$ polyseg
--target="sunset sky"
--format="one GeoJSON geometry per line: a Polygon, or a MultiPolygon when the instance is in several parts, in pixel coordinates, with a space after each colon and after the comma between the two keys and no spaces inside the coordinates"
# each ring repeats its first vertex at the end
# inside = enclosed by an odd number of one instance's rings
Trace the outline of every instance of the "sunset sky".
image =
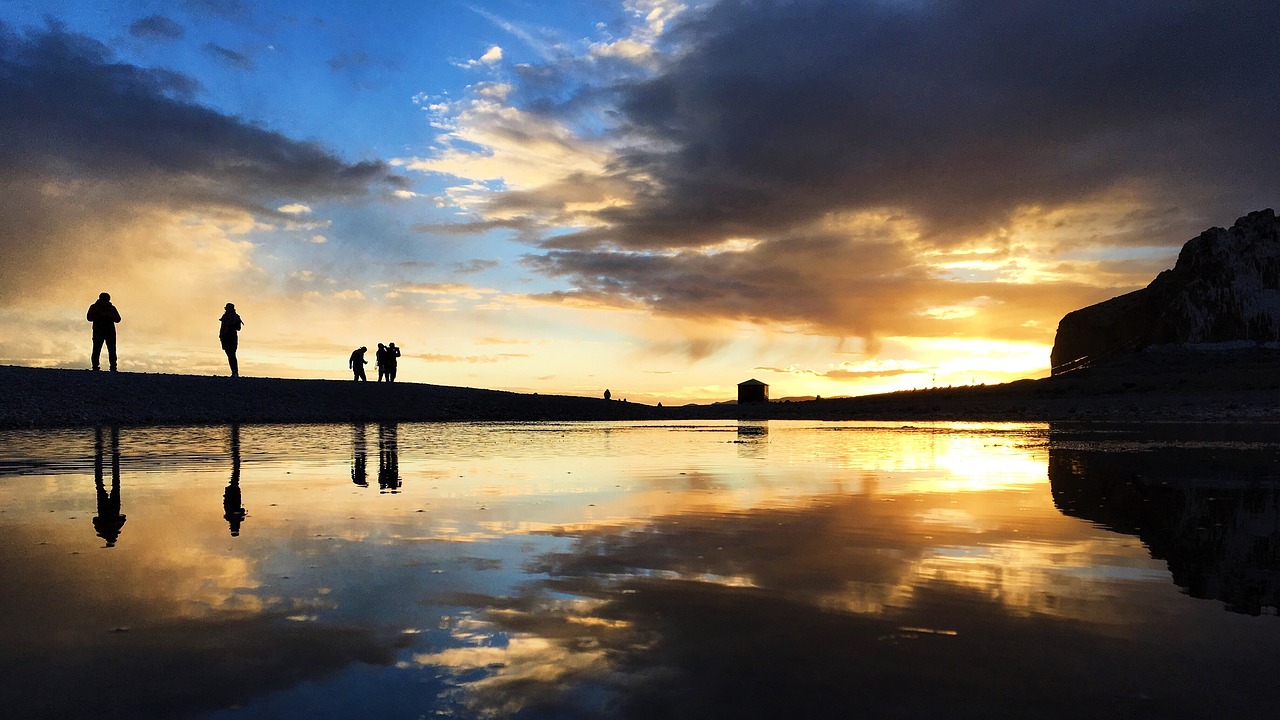
{"type": "Polygon", "coordinates": [[[351,349],[394,340],[402,349],[400,380],[518,390],[673,403],[727,399],[750,376],[771,384],[773,396],[842,395],[1046,375],[1056,323],[1068,311],[1146,285],[1200,231],[1275,204],[1280,188],[1280,6],[1273,2],[830,1],[510,0],[288,3],[259,0],[0,0],[0,364],[88,368],[91,343],[84,310],[105,290],[119,308],[121,371],[227,373],[217,337],[222,305],[234,301],[244,320],[239,357],[243,375],[344,378],[351,349]]]}

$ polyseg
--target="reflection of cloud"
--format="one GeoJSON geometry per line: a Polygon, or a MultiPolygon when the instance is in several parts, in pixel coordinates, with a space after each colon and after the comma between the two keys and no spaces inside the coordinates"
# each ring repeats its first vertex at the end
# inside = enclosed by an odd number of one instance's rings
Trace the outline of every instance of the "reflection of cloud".
{"type": "Polygon", "coordinates": [[[1002,512],[1021,505],[1021,493],[986,490],[961,499],[948,493],[897,495],[892,503],[875,496],[854,495],[820,499],[822,507],[806,510],[758,510],[733,515],[688,513],[656,520],[643,529],[579,528],[574,552],[549,555],[539,568],[560,579],[657,577],[731,587],[755,587],[806,605],[874,615],[914,606],[921,590],[976,591],[1015,614],[1116,621],[1121,615],[1093,592],[1105,572],[1097,569],[1098,558],[1117,552],[1116,543],[1080,537],[1077,528],[1047,507],[1024,521],[1026,528],[1004,523],[1002,512]],[[1021,533],[1034,526],[1040,544],[1023,542],[1021,533]]]}
{"type": "MultiPolygon", "coordinates": [[[[1122,541],[1059,515],[1046,501],[1030,507],[1023,492],[987,492],[959,498],[948,495],[839,495],[815,497],[798,508],[678,514],[651,519],[641,526],[577,529],[573,549],[547,554],[527,570],[552,576],[512,597],[456,596],[436,599],[479,611],[454,625],[453,634],[465,647],[415,656],[416,663],[447,669],[462,687],[468,708],[478,712],[568,714],[581,709],[584,691],[602,698],[612,717],[653,717],[657,707],[673,717],[936,717],[940,709],[979,704],[985,712],[1018,717],[1025,708],[1071,708],[1060,716],[1072,717],[1142,676],[1156,681],[1163,671],[1147,662],[1146,650],[1105,637],[1144,621],[1140,607],[1127,603],[1128,581],[1163,582],[1163,575],[1122,541]],[[916,687],[928,684],[927,706],[917,709],[892,687],[916,687]],[[992,652],[1017,663],[1017,672],[991,672],[992,652]],[[1105,672],[1076,677],[1071,668],[1096,668],[1101,657],[1108,658],[1105,672]],[[1025,677],[1054,679],[1029,685],[1025,677]]],[[[1171,633],[1158,642],[1179,646],[1183,638],[1171,633]]]]}
{"type": "MultiPolygon", "coordinates": [[[[49,562],[39,553],[23,552],[6,554],[6,590],[0,594],[0,613],[25,620],[0,624],[0,640],[7,658],[1,663],[6,713],[13,717],[100,717],[108,705],[112,714],[131,717],[185,717],[223,708],[324,677],[358,662],[387,665],[394,661],[394,643],[367,630],[314,622],[289,622],[286,618],[308,609],[312,602],[263,598],[258,591],[257,569],[242,557],[190,545],[187,534],[205,509],[178,504],[122,538],[121,545],[82,563],[49,562]],[[114,551],[128,547],[128,556],[114,551]]],[[[37,524],[0,527],[0,538],[10,547],[34,548],[54,537],[65,543],[66,531],[37,524]]],[[[127,469],[123,479],[125,508],[130,504],[131,483],[127,469]]],[[[226,529],[217,513],[209,513],[224,535],[226,529]]]]}

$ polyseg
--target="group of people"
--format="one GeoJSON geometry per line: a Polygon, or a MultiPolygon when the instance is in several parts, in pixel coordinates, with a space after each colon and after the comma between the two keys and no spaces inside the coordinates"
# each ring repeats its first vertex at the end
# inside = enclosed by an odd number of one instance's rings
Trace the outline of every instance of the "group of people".
{"type": "MultiPolygon", "coordinates": [[[[100,371],[101,349],[106,346],[108,353],[109,368],[112,373],[117,371],[116,326],[122,320],[117,308],[111,302],[109,293],[101,292],[97,301],[90,306],[86,314],[86,320],[92,323],[93,347],[91,357],[93,371],[100,371]]],[[[232,377],[238,377],[238,362],[236,356],[238,345],[238,333],[245,323],[236,311],[233,303],[227,303],[220,319],[219,340],[227,357],[232,377]]]]}
{"type": "MultiPolygon", "coordinates": [[[[116,307],[112,304],[108,293],[103,292],[87,311],[86,319],[92,323],[93,333],[92,367],[94,371],[100,370],[101,349],[106,345],[110,371],[117,372],[116,330],[115,325],[121,322],[121,317],[116,307]]],[[[236,355],[238,347],[238,332],[244,327],[244,321],[238,314],[233,303],[227,303],[220,319],[219,340],[228,360],[232,377],[238,377],[238,361],[236,355]]],[[[393,342],[386,344],[379,343],[376,358],[378,381],[395,382],[399,359],[402,350],[393,342]]],[[[363,358],[368,349],[362,345],[351,354],[349,364],[357,381],[367,381],[364,366],[369,362],[363,358]]]]}
{"type": "MultiPolygon", "coordinates": [[[[379,342],[375,357],[378,374],[378,382],[395,382],[398,363],[398,359],[401,355],[401,349],[392,342],[386,345],[379,342]]],[[[349,367],[353,372],[353,381],[367,381],[364,367],[368,362],[365,358],[368,348],[364,345],[353,351],[349,359],[349,367]]]]}

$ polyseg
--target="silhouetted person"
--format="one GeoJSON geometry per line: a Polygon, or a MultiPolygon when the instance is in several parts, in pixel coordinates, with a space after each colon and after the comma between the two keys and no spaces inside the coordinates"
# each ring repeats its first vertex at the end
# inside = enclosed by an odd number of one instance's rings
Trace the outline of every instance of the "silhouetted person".
{"type": "Polygon", "coordinates": [[[352,353],[349,360],[349,366],[353,372],[355,381],[368,381],[363,367],[369,362],[363,358],[367,351],[367,347],[361,346],[352,353]]]}
{"type": "Polygon", "coordinates": [[[392,342],[387,346],[386,351],[385,369],[388,382],[394,382],[396,377],[397,371],[398,359],[401,355],[401,350],[392,342]]]}
{"type": "Polygon", "coordinates": [[[606,400],[610,400],[611,398],[611,394],[610,390],[606,388],[606,389],[603,394],[604,399],[606,400]]]}
{"type": "Polygon", "coordinates": [[[223,349],[227,356],[232,377],[238,377],[238,362],[236,356],[238,344],[238,332],[243,326],[243,320],[236,312],[233,303],[226,303],[224,313],[220,319],[221,323],[219,337],[223,349]]]}
{"type": "Polygon", "coordinates": [[[110,301],[110,295],[104,292],[99,295],[98,300],[87,309],[86,320],[92,323],[92,335],[93,341],[92,358],[92,369],[96,371],[100,370],[100,357],[103,344],[107,346],[110,371],[117,371],[116,334],[115,325],[122,321],[118,311],[110,301]]]}
{"type": "Polygon", "coordinates": [[[367,456],[365,427],[364,423],[358,423],[353,426],[353,460],[351,473],[352,483],[362,487],[368,487],[367,474],[367,456]]]}
{"type": "Polygon", "coordinates": [[[378,429],[379,461],[378,477],[380,490],[384,492],[399,492],[401,481],[398,471],[398,455],[397,426],[393,423],[381,423],[378,429]]]}
{"type": "Polygon", "coordinates": [[[232,423],[230,433],[232,464],[230,480],[224,492],[223,504],[224,514],[224,519],[228,521],[231,537],[239,536],[241,523],[247,515],[247,510],[243,507],[241,489],[239,484],[241,463],[239,429],[238,423],[232,423]]]}
{"type": "Polygon", "coordinates": [[[378,374],[377,382],[382,382],[386,376],[387,358],[387,347],[382,343],[378,343],[378,348],[375,354],[376,367],[378,374]]]}
{"type": "Polygon", "coordinates": [[[95,430],[95,481],[97,497],[97,514],[92,521],[96,534],[106,541],[107,547],[113,547],[117,540],[127,517],[120,512],[121,506],[119,467],[119,430],[117,426],[111,426],[111,489],[109,494],[104,486],[103,465],[104,443],[103,428],[99,426],[95,430]]]}

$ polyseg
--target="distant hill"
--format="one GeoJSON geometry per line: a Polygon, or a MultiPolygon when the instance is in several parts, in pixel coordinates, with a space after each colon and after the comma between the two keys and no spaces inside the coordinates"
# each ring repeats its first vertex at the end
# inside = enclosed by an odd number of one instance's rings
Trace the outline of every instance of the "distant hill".
{"type": "Polygon", "coordinates": [[[36,428],[104,424],[147,425],[303,422],[563,421],[756,420],[995,421],[1092,422],[1247,422],[1256,427],[1272,422],[1280,433],[1280,349],[1212,346],[1163,346],[1108,358],[1075,371],[1046,378],[1001,384],[906,391],[868,396],[742,404],[724,403],[662,407],[597,398],[531,394],[411,383],[380,384],[346,381],[117,373],[0,366],[0,428],[36,428]]]}

